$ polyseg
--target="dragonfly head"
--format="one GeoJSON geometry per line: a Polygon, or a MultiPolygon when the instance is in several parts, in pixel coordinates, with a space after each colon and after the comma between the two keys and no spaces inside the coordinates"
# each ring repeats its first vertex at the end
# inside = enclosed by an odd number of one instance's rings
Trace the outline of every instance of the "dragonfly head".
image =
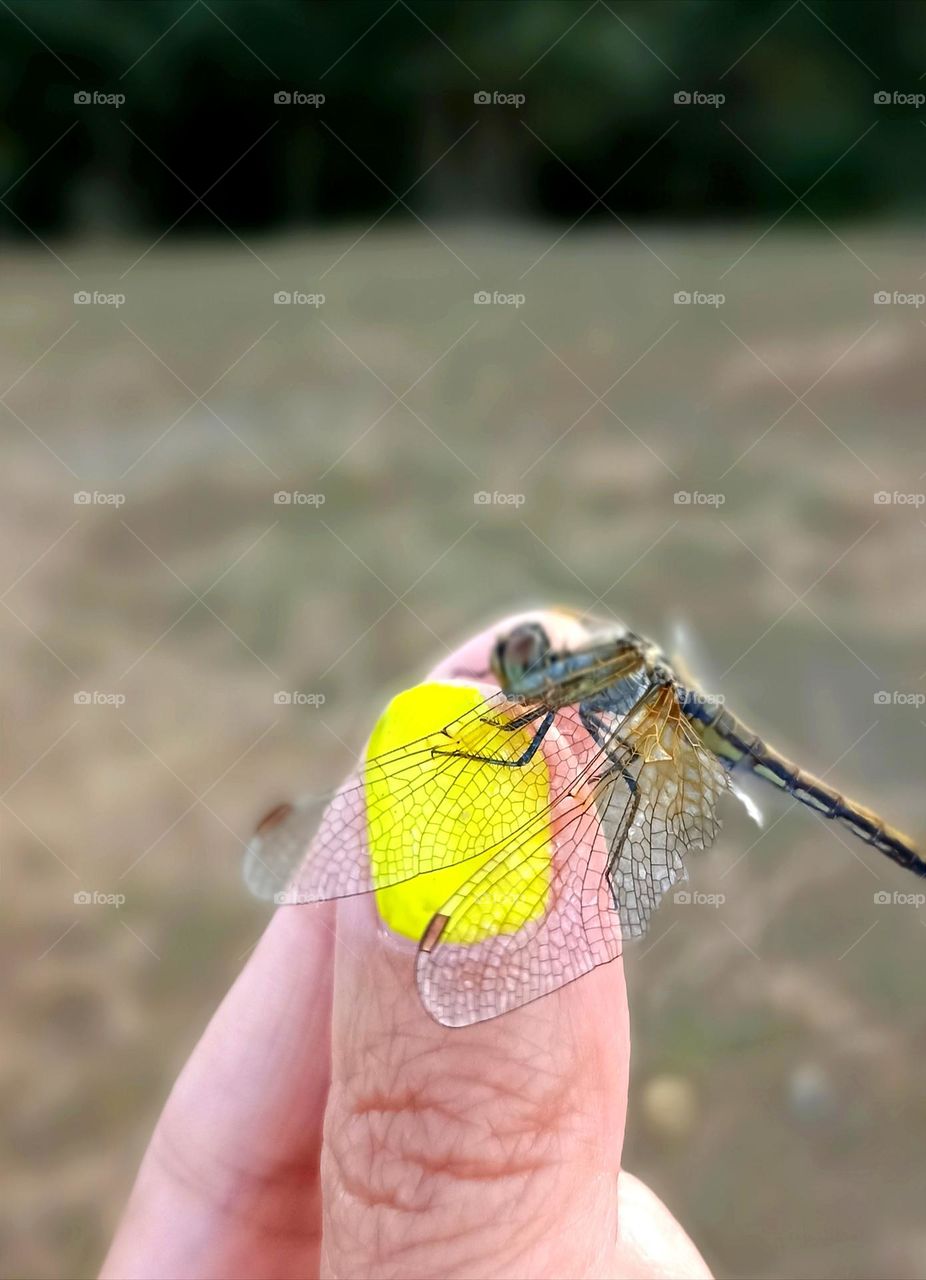
{"type": "Polygon", "coordinates": [[[548,634],[538,622],[527,622],[518,626],[497,641],[491,659],[492,672],[503,688],[509,689],[517,686],[524,677],[542,669],[553,653],[548,634]]]}

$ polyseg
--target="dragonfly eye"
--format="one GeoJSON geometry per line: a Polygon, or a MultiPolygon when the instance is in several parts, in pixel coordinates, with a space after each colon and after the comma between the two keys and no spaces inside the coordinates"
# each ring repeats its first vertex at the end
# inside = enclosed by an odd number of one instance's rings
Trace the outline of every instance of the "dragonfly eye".
{"type": "Polygon", "coordinates": [[[551,651],[550,641],[543,627],[536,623],[524,623],[497,642],[491,662],[493,672],[503,687],[510,688],[526,675],[536,671],[546,663],[551,651]]]}

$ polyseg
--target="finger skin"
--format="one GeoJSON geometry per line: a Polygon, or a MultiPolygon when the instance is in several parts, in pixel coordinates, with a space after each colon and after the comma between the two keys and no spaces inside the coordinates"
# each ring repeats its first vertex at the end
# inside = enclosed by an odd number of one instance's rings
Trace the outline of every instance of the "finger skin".
{"type": "MultiPolygon", "coordinates": [[[[339,903],[331,1082],[322,1165],[323,1219],[322,1275],[337,1277],[588,1276],[609,1275],[618,1234],[618,1178],[625,1117],[629,1059],[629,1023],[620,960],[529,1006],[478,1026],[452,1030],[439,1026],[422,1010],[414,983],[414,949],[384,935],[369,899],[339,903]]],[[[578,638],[578,624],[553,615],[546,620],[554,645],[578,638]]],[[[475,667],[488,648],[483,636],[456,657],[461,665],[475,667]]],[[[451,674],[453,662],[435,674],[451,674]]]]}
{"type": "Polygon", "coordinates": [[[492,1022],[457,1030],[440,1027],[422,1010],[414,988],[412,955],[380,938],[368,903],[351,903],[340,913],[334,1013],[332,1078],[322,1163],[323,1225],[322,1275],[335,1277],[588,1276],[607,1274],[617,1231],[617,1185],[627,1089],[628,1019],[619,961],[562,991],[492,1022]]]}
{"type": "Polygon", "coordinates": [[[327,905],[277,912],[246,967],[216,1013],[179,1078],[157,1124],[126,1211],[102,1271],[103,1280],[170,1280],[174,1277],[273,1280],[317,1275],[320,1215],[318,1174],[324,1104],[328,1089],[333,909],[327,905]]]}

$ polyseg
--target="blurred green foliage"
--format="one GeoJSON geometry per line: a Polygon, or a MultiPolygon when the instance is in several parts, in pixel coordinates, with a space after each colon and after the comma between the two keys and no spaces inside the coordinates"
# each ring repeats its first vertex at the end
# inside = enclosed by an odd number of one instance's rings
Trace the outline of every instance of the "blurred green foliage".
{"type": "MultiPolygon", "coordinates": [[[[259,0],[12,0],[0,9],[0,180],[8,232],[166,226],[179,218],[181,231],[213,230],[219,217],[232,226],[272,226],[403,213],[400,194],[422,215],[462,216],[536,213],[574,220],[615,181],[606,203],[615,211],[678,218],[777,214],[813,185],[811,206],[820,216],[895,213],[920,207],[923,191],[926,109],[874,100],[876,92],[921,92],[926,61],[926,25],[920,0],[518,0],[259,0]],[[676,104],[676,92],[725,94],[720,107],[676,104]],[[274,102],[280,90],[326,95],[321,107],[274,102]],[[75,93],[124,94],[120,106],[75,103],[75,93]],[[475,93],[524,94],[522,105],[474,103],[475,93]]],[[[589,217],[609,217],[600,203],[589,217]]]]}

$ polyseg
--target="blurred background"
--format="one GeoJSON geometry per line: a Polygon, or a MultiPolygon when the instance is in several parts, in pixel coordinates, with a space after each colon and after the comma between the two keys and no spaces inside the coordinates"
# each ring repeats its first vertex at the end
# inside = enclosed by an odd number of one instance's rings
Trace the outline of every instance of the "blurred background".
{"type": "MultiPolygon", "coordinates": [[[[239,884],[242,843],[270,802],[332,785],[347,771],[383,703],[473,630],[519,608],[562,603],[623,620],[673,649],[682,629],[690,667],[769,739],[903,828],[926,833],[924,800],[924,241],[926,34],[921,3],[557,0],[314,4],[288,0],[11,0],[0,7],[0,427],[3,433],[0,580],[5,746],[2,779],[4,1197],[0,1209],[4,1274],[31,1277],[94,1275],[171,1081],[267,921],[239,884]]],[[[916,882],[840,832],[771,794],[762,833],[732,807],[716,849],[693,860],[695,899],[668,903],[627,961],[636,1046],[625,1163],[666,1199],[720,1277],[926,1276],[924,923],[916,882]]]]}

